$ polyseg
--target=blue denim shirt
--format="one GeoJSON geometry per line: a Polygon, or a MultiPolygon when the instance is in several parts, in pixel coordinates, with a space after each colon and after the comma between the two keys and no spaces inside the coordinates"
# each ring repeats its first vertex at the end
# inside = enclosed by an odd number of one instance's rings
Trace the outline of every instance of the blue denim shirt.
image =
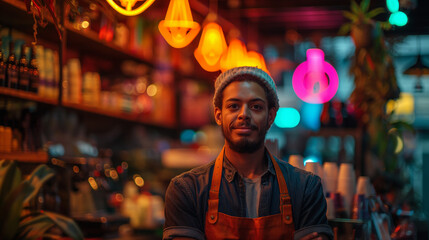
{"type": "MultiPolygon", "coordinates": [[[[188,171],[172,179],[167,190],[165,200],[165,221],[163,239],[171,239],[175,237],[189,237],[197,239],[204,239],[204,227],[211,182],[215,160],[208,164],[188,171]]],[[[295,227],[295,239],[299,239],[304,236],[313,232],[323,233],[332,239],[333,234],[326,217],[326,201],[324,197],[321,180],[318,176],[292,166],[286,162],[276,158],[283,173],[291,197],[293,216],[295,227]]],[[[225,156],[223,167],[219,197],[219,212],[238,217],[246,217],[245,186],[241,177],[225,156]]],[[[260,202],[258,211],[259,217],[271,215],[280,213],[280,198],[279,187],[276,177],[274,167],[266,153],[266,160],[268,164],[268,170],[261,178],[261,188],[260,202]]]]}

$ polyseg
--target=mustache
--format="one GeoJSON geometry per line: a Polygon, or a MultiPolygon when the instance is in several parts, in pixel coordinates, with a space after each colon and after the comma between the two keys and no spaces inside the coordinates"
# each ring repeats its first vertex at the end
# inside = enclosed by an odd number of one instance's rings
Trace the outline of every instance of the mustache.
{"type": "Polygon", "coordinates": [[[232,123],[231,126],[232,129],[245,128],[250,128],[252,130],[257,130],[258,128],[257,126],[252,124],[246,123],[232,123]]]}

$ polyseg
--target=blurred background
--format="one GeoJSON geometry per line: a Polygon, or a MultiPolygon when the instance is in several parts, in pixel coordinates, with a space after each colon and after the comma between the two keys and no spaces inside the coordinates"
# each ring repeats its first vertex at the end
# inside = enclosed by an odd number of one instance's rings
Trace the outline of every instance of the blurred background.
{"type": "MultiPolygon", "coordinates": [[[[55,177],[44,184],[28,209],[53,211],[71,217],[80,227],[86,238],[107,239],[160,239],[162,235],[164,195],[171,178],[187,170],[213,161],[223,146],[223,137],[213,118],[212,100],[215,78],[230,67],[247,65],[260,67],[269,73],[276,83],[280,101],[280,109],[273,125],[267,135],[267,146],[279,158],[322,177],[328,204],[328,217],[339,239],[428,239],[429,190],[429,17],[429,2],[422,0],[375,0],[371,1],[313,0],[292,1],[220,0],[174,0],[136,1],[72,0],[68,1],[0,0],[0,37],[1,41],[0,92],[0,159],[16,160],[24,175],[29,174],[37,165],[46,164],[56,171],[55,177]],[[308,60],[307,49],[322,49],[325,61],[334,68],[338,77],[338,87],[329,99],[312,101],[299,96],[292,80],[298,67],[308,60]],[[204,40],[205,26],[212,22],[220,26],[220,41],[204,40]],[[234,41],[239,42],[240,50],[233,50],[234,41]],[[187,23],[183,26],[176,25],[179,21],[187,23]]],[[[335,82],[328,73],[323,73],[323,80],[308,88],[317,95],[335,82]]],[[[312,79],[306,75],[304,82],[312,79]]]]}

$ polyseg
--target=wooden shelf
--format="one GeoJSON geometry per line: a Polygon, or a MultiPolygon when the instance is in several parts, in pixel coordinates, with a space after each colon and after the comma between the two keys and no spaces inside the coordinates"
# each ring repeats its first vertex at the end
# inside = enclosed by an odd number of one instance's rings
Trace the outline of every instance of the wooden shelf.
{"type": "MultiPolygon", "coordinates": [[[[76,49],[83,53],[101,57],[106,59],[118,61],[123,60],[130,60],[130,59],[150,65],[151,65],[150,61],[146,59],[142,56],[127,49],[121,47],[112,42],[107,42],[98,38],[98,34],[89,30],[85,31],[76,29],[70,24],[66,24],[65,23],[67,48],[76,49]]],[[[0,25],[12,28],[30,35],[33,36],[33,24],[34,22],[32,14],[27,13],[25,4],[23,1],[11,0],[0,0],[0,9],[8,9],[0,14],[0,25]]],[[[38,26],[38,38],[49,39],[54,42],[58,42],[59,39],[52,20],[49,13],[46,12],[44,16],[48,23],[45,27],[38,26]]]]}
{"type": "Polygon", "coordinates": [[[0,95],[7,96],[19,99],[32,101],[51,105],[57,105],[58,103],[56,99],[54,99],[42,97],[35,93],[20,90],[3,87],[0,87],[0,95]]]}
{"type": "Polygon", "coordinates": [[[47,163],[48,161],[48,154],[45,152],[9,152],[11,153],[0,152],[0,159],[13,160],[21,162],[32,163],[47,163]]]}
{"type": "MultiPolygon", "coordinates": [[[[109,61],[116,62],[126,60],[133,60],[147,65],[153,67],[151,63],[142,56],[127,49],[121,47],[112,42],[107,42],[98,38],[98,34],[89,30],[77,30],[69,23],[65,24],[66,34],[64,41],[66,41],[67,49],[72,49],[81,53],[103,58],[109,61]]],[[[34,93],[8,88],[0,87],[0,96],[4,96],[58,106],[61,105],[70,109],[123,120],[169,129],[177,128],[177,123],[173,124],[166,124],[154,121],[148,116],[142,114],[128,113],[99,108],[82,104],[76,104],[64,102],[60,103],[57,99],[53,99],[42,97],[34,93]]],[[[9,27],[33,36],[33,24],[34,22],[32,14],[27,13],[25,4],[23,0],[0,0],[0,7],[1,11],[0,18],[0,27],[9,27]]],[[[49,13],[45,13],[45,17],[48,22],[47,27],[38,26],[38,38],[50,41],[54,43],[60,41],[49,13]]]]}
{"type": "Polygon", "coordinates": [[[105,59],[117,61],[132,60],[144,63],[150,66],[152,66],[149,60],[146,59],[142,56],[127,49],[121,47],[112,42],[105,41],[98,38],[98,34],[90,30],[80,30],[76,29],[70,24],[66,24],[67,34],[68,34],[67,41],[67,47],[71,49],[78,49],[82,53],[89,54],[95,56],[102,57],[105,59]]]}
{"type": "Polygon", "coordinates": [[[175,125],[171,125],[160,123],[156,123],[150,119],[147,119],[151,117],[143,114],[132,113],[128,113],[119,111],[115,111],[107,109],[100,108],[93,106],[88,105],[65,102],[63,104],[64,107],[76,110],[83,112],[91,113],[104,116],[120,119],[132,122],[140,123],[152,126],[160,127],[165,128],[175,128],[176,126],[175,125]]]}
{"type": "MultiPolygon", "coordinates": [[[[33,27],[34,21],[32,13],[27,13],[26,7],[24,1],[12,0],[0,0],[0,9],[2,9],[0,16],[0,25],[3,27],[9,27],[13,29],[27,34],[33,37],[33,27]]],[[[46,27],[37,26],[38,37],[39,39],[42,35],[44,39],[50,39],[49,41],[56,43],[60,40],[56,31],[49,13],[44,12],[45,21],[49,22],[46,27]]]]}
{"type": "Polygon", "coordinates": [[[354,163],[357,176],[361,176],[365,174],[364,169],[364,141],[363,135],[364,133],[362,127],[351,128],[347,128],[323,127],[316,131],[310,131],[308,136],[328,138],[332,136],[340,137],[343,145],[342,148],[344,148],[344,138],[347,136],[351,136],[355,139],[354,158],[354,163]]]}
{"type": "MultiPolygon", "coordinates": [[[[82,104],[71,103],[67,102],[62,102],[63,106],[67,108],[76,110],[78,111],[90,113],[102,116],[105,116],[119,119],[148,125],[153,126],[165,128],[174,128],[177,126],[175,125],[159,123],[156,123],[150,119],[150,117],[143,114],[129,113],[100,108],[93,106],[82,104]]],[[[59,105],[56,99],[45,98],[38,95],[34,93],[10,88],[0,87],[0,95],[19,99],[32,101],[52,105],[59,105]]]]}
{"type": "Polygon", "coordinates": [[[340,128],[320,128],[318,131],[310,132],[309,133],[310,136],[325,136],[323,137],[330,136],[338,136],[343,137],[348,135],[356,137],[361,137],[362,133],[362,129],[358,128],[342,128],[338,127],[340,128]]]}

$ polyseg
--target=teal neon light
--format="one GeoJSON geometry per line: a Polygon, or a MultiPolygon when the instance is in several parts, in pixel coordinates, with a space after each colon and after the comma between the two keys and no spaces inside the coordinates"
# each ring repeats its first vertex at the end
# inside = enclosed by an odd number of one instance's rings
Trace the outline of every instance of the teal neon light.
{"type": "Polygon", "coordinates": [[[400,11],[397,12],[393,13],[392,13],[389,19],[390,24],[399,26],[403,26],[407,24],[408,20],[408,18],[406,14],[400,11]]]}
{"type": "Polygon", "coordinates": [[[296,127],[299,123],[301,118],[300,114],[296,109],[292,108],[280,108],[277,113],[277,115],[274,121],[274,124],[280,128],[292,128],[296,127]]]}
{"type": "Polygon", "coordinates": [[[386,3],[388,9],[391,13],[395,13],[395,12],[399,11],[399,1],[397,0],[387,0],[386,3]]]}

